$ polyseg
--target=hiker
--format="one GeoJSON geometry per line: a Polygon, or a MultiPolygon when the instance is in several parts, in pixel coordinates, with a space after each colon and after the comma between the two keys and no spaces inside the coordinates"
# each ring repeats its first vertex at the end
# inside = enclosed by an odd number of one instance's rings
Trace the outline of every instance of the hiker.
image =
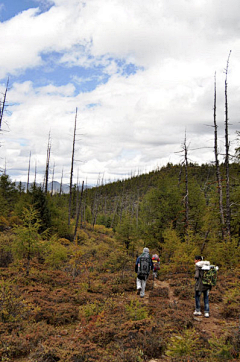
{"type": "Polygon", "coordinates": [[[158,274],[158,270],[160,269],[160,259],[158,255],[157,254],[153,254],[152,256],[153,270],[153,278],[157,278],[158,274]]]}
{"type": "Polygon", "coordinates": [[[149,248],[145,247],[142,254],[137,258],[135,266],[135,271],[137,274],[137,292],[138,296],[140,293],[140,297],[143,298],[145,294],[146,283],[151,269],[153,269],[153,265],[152,260],[149,253],[149,248]]]}
{"type": "Polygon", "coordinates": [[[200,299],[201,293],[203,293],[204,303],[204,315],[207,319],[209,316],[209,292],[211,289],[211,285],[209,285],[203,284],[203,274],[204,270],[202,268],[211,266],[209,261],[204,261],[202,257],[200,256],[195,256],[195,282],[196,280],[195,287],[195,298],[196,308],[193,314],[196,316],[198,316],[202,315],[200,305],[200,299]]]}

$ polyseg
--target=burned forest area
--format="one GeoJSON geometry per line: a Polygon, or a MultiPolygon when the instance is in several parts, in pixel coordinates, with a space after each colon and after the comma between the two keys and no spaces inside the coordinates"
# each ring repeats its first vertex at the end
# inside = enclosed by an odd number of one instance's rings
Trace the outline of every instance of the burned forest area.
{"type": "MultiPolygon", "coordinates": [[[[181,165],[168,165],[159,170],[125,180],[84,190],[73,187],[71,195],[71,209],[69,209],[69,194],[52,194],[34,185],[24,192],[12,182],[7,175],[1,175],[0,182],[1,213],[0,218],[0,361],[42,362],[63,361],[69,362],[102,361],[150,362],[165,361],[238,361],[240,354],[240,334],[239,305],[240,301],[239,204],[240,193],[239,176],[240,168],[237,162],[230,165],[230,188],[231,206],[230,233],[222,221],[219,209],[219,199],[215,166],[188,164],[188,204],[186,204],[186,189],[185,168],[181,165]],[[219,267],[216,286],[212,288],[209,295],[210,317],[194,316],[195,305],[194,292],[195,255],[203,255],[204,259],[219,267]],[[151,255],[157,253],[160,257],[160,269],[156,279],[150,271],[144,298],[137,295],[135,266],[136,258],[141,254],[144,247],[148,247],[151,255]]],[[[225,180],[223,176],[223,210],[226,211],[225,180]]],[[[224,175],[224,165],[220,165],[220,172],[224,175]]]]}

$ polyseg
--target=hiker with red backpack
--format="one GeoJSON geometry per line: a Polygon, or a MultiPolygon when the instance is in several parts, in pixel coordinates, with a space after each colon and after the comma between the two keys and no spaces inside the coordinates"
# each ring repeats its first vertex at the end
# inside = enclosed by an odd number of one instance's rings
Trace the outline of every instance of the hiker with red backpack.
{"type": "Polygon", "coordinates": [[[137,274],[137,292],[138,296],[140,293],[140,297],[143,298],[145,294],[146,283],[151,270],[153,270],[153,265],[152,260],[149,253],[149,248],[145,247],[142,254],[137,258],[135,266],[135,271],[137,274]]]}
{"type": "Polygon", "coordinates": [[[157,254],[153,254],[152,256],[153,270],[153,279],[156,278],[157,278],[158,274],[158,270],[160,270],[160,259],[158,255],[157,254]]]}
{"type": "Polygon", "coordinates": [[[213,288],[211,287],[216,285],[217,273],[218,267],[214,265],[210,265],[210,262],[203,260],[202,256],[195,256],[195,282],[196,280],[195,287],[195,302],[196,306],[195,310],[193,314],[196,316],[200,316],[202,315],[200,307],[200,297],[203,292],[204,304],[204,315],[207,319],[209,316],[209,291],[213,288]]]}

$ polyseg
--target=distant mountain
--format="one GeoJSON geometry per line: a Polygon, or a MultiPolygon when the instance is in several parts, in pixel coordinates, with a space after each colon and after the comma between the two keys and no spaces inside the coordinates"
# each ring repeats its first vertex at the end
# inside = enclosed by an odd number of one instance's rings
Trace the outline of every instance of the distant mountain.
{"type": "MultiPolygon", "coordinates": [[[[53,183],[51,182],[48,183],[48,190],[50,193],[52,189],[53,191],[53,193],[59,193],[60,191],[60,183],[56,181],[53,181],[53,183]]],[[[69,193],[69,185],[65,184],[62,184],[62,192],[65,193],[69,193]]],[[[25,192],[27,189],[27,182],[21,182],[21,187],[25,192]]],[[[17,188],[19,188],[20,182],[18,181],[15,182],[17,188]]],[[[41,183],[36,183],[37,187],[43,186],[43,184],[41,183]]],[[[29,190],[32,187],[33,183],[30,183],[29,186],[29,190]]]]}
{"type": "MultiPolygon", "coordinates": [[[[50,183],[49,181],[48,186],[48,190],[50,193],[53,189],[53,193],[59,193],[60,191],[60,183],[56,181],[53,181],[53,186],[51,181],[50,183]]],[[[69,188],[71,187],[67,184],[62,184],[62,193],[66,194],[69,193],[69,188]]],[[[27,182],[21,182],[22,191],[23,189],[26,193],[27,187],[27,182]]],[[[19,181],[15,181],[16,187],[19,188],[20,183],[19,181]]],[[[41,183],[36,183],[37,187],[43,186],[43,184],[41,183]]],[[[29,185],[29,189],[31,189],[31,188],[33,184],[34,183],[30,183],[29,185]]],[[[92,185],[88,185],[87,188],[91,188],[93,187],[92,185]]]]}

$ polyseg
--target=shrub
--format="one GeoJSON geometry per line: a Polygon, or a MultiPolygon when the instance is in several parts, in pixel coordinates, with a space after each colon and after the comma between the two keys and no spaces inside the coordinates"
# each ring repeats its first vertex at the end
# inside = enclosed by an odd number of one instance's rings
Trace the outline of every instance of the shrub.
{"type": "Polygon", "coordinates": [[[81,316],[85,317],[88,320],[90,320],[91,317],[97,315],[101,312],[103,307],[98,303],[97,302],[93,303],[91,302],[89,302],[85,305],[80,307],[79,311],[80,315],[81,316]]]}
{"type": "Polygon", "coordinates": [[[195,352],[195,347],[197,346],[197,342],[198,336],[197,338],[195,329],[191,330],[186,329],[181,336],[177,335],[171,337],[167,347],[166,355],[172,357],[192,356],[195,352]]]}
{"type": "Polygon", "coordinates": [[[233,358],[232,353],[231,355],[232,346],[229,341],[226,341],[224,336],[223,336],[219,338],[213,337],[209,340],[210,350],[210,356],[213,358],[217,358],[215,359],[225,361],[229,360],[232,360],[233,358]]]}
{"type": "Polygon", "coordinates": [[[0,231],[4,231],[5,230],[9,227],[9,223],[5,217],[4,216],[0,216],[0,231]]]}
{"type": "Polygon", "coordinates": [[[67,260],[67,251],[66,247],[59,243],[55,242],[51,243],[50,242],[47,246],[45,254],[45,263],[51,267],[57,269],[67,260]]]}
{"type": "Polygon", "coordinates": [[[0,267],[8,267],[9,264],[13,261],[13,257],[11,249],[12,241],[13,241],[13,237],[6,234],[1,234],[0,239],[0,267]]]}
{"type": "Polygon", "coordinates": [[[141,306],[139,301],[137,300],[131,300],[129,305],[126,305],[126,310],[130,319],[134,321],[148,318],[148,313],[145,306],[141,306]]]}
{"type": "Polygon", "coordinates": [[[10,322],[16,322],[26,318],[33,312],[35,312],[37,309],[30,304],[25,301],[20,294],[16,289],[11,283],[7,281],[1,280],[0,283],[0,321],[5,322],[3,323],[10,322]]]}

